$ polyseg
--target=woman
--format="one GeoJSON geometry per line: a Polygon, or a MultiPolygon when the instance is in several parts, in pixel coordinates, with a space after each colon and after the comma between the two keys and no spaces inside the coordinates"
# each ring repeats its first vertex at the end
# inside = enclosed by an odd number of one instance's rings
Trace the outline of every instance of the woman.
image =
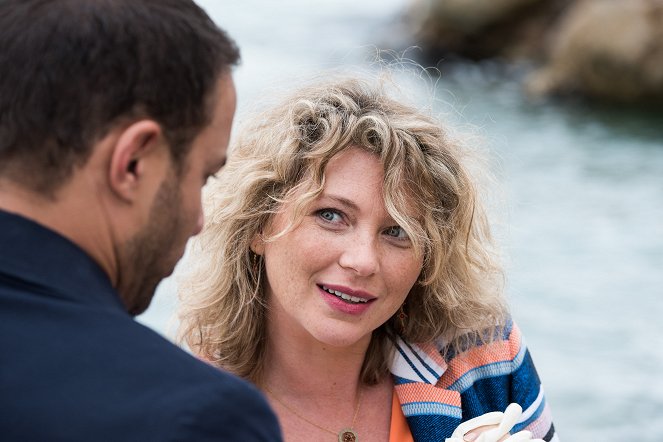
{"type": "Polygon", "coordinates": [[[554,431],[538,377],[516,326],[509,320],[501,294],[502,273],[493,253],[488,224],[467,166],[468,151],[450,138],[435,120],[390,98],[385,86],[354,79],[329,81],[301,89],[281,105],[257,117],[242,133],[226,166],[209,189],[208,219],[193,256],[201,265],[182,287],[182,338],[193,351],[211,363],[250,380],[265,392],[281,421],[286,441],[440,441],[449,436],[460,423],[489,412],[503,410],[514,401],[525,411],[511,432],[529,428],[535,436],[553,440],[554,431]]]}

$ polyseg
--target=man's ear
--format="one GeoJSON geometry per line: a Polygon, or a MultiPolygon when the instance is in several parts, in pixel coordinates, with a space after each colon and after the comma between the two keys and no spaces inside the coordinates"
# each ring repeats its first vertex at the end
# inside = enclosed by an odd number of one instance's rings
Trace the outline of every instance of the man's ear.
{"type": "Polygon", "coordinates": [[[157,149],[162,141],[162,130],[159,124],[152,120],[141,120],[131,124],[122,131],[116,140],[112,153],[109,168],[109,181],[112,191],[123,200],[130,201],[134,199],[138,185],[145,172],[145,159],[157,149]]]}

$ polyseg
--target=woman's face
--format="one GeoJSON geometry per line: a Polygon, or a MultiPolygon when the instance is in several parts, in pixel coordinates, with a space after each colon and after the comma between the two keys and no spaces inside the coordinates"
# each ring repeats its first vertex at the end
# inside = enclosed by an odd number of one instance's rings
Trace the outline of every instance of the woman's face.
{"type": "MultiPolygon", "coordinates": [[[[322,193],[307,210],[301,223],[285,235],[273,241],[254,241],[254,250],[264,255],[267,278],[266,285],[270,326],[290,336],[301,336],[306,339],[312,338],[327,345],[341,347],[368,343],[372,331],[388,320],[400,307],[420,274],[422,263],[404,230],[397,225],[387,212],[383,200],[382,189],[383,171],[377,156],[352,146],[334,157],[325,170],[326,181],[322,193]]],[[[292,205],[285,205],[284,210],[274,217],[266,233],[273,234],[282,231],[290,218],[292,205]]]]}

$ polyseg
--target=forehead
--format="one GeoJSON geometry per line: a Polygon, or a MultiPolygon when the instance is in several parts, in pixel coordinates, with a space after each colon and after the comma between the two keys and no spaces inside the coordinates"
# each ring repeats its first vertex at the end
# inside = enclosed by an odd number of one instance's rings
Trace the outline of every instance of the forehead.
{"type": "Polygon", "coordinates": [[[382,185],[384,178],[384,172],[383,167],[378,156],[362,148],[352,146],[345,149],[332,157],[326,166],[323,173],[325,178],[326,187],[330,184],[342,184],[350,188],[357,187],[358,191],[367,191],[378,190],[382,193],[382,185]]]}
{"type": "MultiPolygon", "coordinates": [[[[393,170],[386,170],[379,156],[375,153],[361,147],[350,146],[332,157],[323,171],[324,179],[324,185],[322,189],[322,195],[339,191],[346,193],[345,197],[378,205],[386,211],[388,205],[392,205],[393,209],[408,217],[415,219],[421,213],[421,209],[417,203],[417,192],[411,185],[413,180],[409,177],[403,176],[399,179],[391,179],[390,174],[397,171],[393,170]]],[[[402,171],[398,171],[400,175],[402,171]]]]}
{"type": "Polygon", "coordinates": [[[398,218],[410,220],[401,227],[416,226],[423,228],[423,213],[416,201],[417,195],[399,184],[394,190],[388,184],[385,188],[385,172],[384,167],[378,155],[362,147],[351,146],[332,156],[322,172],[323,185],[315,180],[312,172],[306,175],[294,188],[290,188],[280,206],[269,218],[268,224],[274,223],[285,231],[296,226],[303,218],[307,210],[322,199],[335,202],[351,209],[375,214],[385,222],[393,222],[398,218]]]}
{"type": "Polygon", "coordinates": [[[358,195],[371,194],[387,211],[387,206],[391,206],[393,210],[412,219],[420,220],[424,214],[426,204],[422,201],[422,197],[416,185],[416,177],[412,177],[404,170],[397,170],[398,163],[390,170],[386,169],[379,155],[364,148],[355,146],[350,146],[332,157],[324,171],[325,185],[323,189],[323,195],[328,189],[330,183],[337,187],[339,182],[345,184],[345,188],[353,189],[358,195]],[[347,183],[352,183],[348,187],[347,183]]]}

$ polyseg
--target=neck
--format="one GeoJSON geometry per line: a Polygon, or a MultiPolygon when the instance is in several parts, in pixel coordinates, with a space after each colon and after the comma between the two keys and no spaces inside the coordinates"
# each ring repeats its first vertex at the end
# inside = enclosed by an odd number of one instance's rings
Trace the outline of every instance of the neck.
{"type": "Polygon", "coordinates": [[[114,251],[111,245],[110,236],[103,233],[109,232],[107,224],[103,217],[99,215],[99,205],[92,201],[99,196],[94,187],[87,187],[86,191],[73,196],[68,182],[53,198],[48,198],[7,180],[0,179],[0,209],[22,216],[56,232],[76,244],[98,263],[107,274],[113,284],[115,284],[117,269],[114,251]]]}
{"type": "Polygon", "coordinates": [[[350,347],[335,347],[319,342],[304,330],[293,330],[275,325],[275,321],[268,321],[268,339],[265,358],[265,366],[270,368],[264,372],[261,382],[275,393],[294,397],[316,399],[320,402],[330,401],[334,404],[341,400],[345,403],[355,403],[361,388],[360,375],[370,336],[350,347]]]}
{"type": "MultiPolygon", "coordinates": [[[[264,362],[265,367],[260,384],[281,422],[286,440],[297,441],[322,440],[326,441],[337,440],[341,431],[350,428],[355,432],[358,440],[368,442],[388,439],[389,434],[393,386],[390,375],[386,374],[377,385],[369,386],[361,384],[360,374],[370,337],[350,347],[339,348],[326,345],[316,340],[304,330],[295,330],[276,327],[272,324],[274,317],[268,323],[268,339],[264,362]]],[[[356,440],[346,434],[344,440],[356,440]]]]}

